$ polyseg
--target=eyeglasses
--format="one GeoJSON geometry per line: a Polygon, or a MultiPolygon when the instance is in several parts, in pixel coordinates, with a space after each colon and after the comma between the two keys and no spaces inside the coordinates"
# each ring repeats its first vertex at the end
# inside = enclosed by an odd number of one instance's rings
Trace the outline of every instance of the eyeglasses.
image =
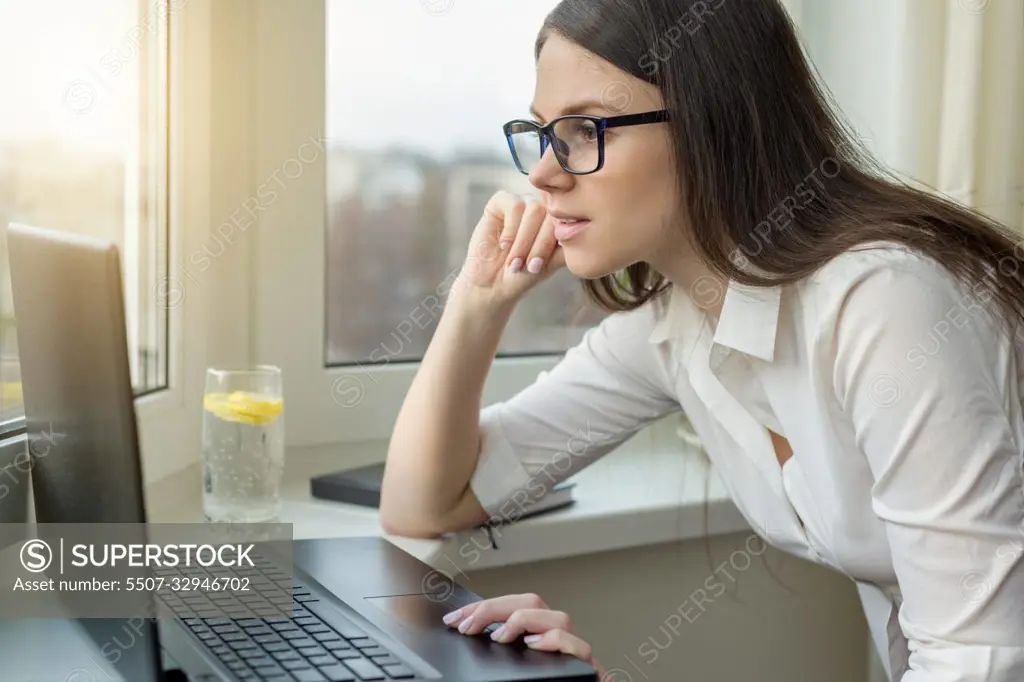
{"type": "Polygon", "coordinates": [[[506,123],[503,127],[514,161],[521,173],[528,175],[539,163],[550,145],[560,165],[567,173],[582,175],[594,173],[604,166],[605,130],[612,128],[664,122],[669,120],[669,112],[665,110],[647,112],[609,117],[602,117],[583,115],[570,115],[557,118],[543,126],[533,121],[515,120],[506,123]]]}

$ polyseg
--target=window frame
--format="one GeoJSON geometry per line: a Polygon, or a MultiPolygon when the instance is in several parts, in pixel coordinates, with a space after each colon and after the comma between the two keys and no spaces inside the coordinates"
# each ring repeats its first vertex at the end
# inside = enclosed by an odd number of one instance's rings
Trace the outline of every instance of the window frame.
{"type": "MultiPolygon", "coordinates": [[[[148,99],[140,112],[147,130],[163,130],[159,147],[154,147],[152,138],[139,139],[138,159],[150,154],[161,157],[157,171],[139,178],[148,184],[151,201],[140,208],[139,219],[163,219],[166,243],[156,245],[157,286],[145,282],[134,295],[162,297],[157,308],[166,313],[166,381],[163,387],[137,394],[134,403],[138,425],[144,484],[148,485],[195,465],[200,460],[202,399],[205,366],[210,357],[226,362],[245,362],[246,333],[241,340],[209,338],[210,320],[222,310],[244,308],[246,296],[218,285],[223,281],[247,277],[247,255],[242,249],[210,282],[190,281],[182,267],[187,255],[198,251],[207,239],[223,198],[233,193],[245,177],[244,158],[229,168],[215,167],[215,159],[233,156],[239,146],[219,135],[246,109],[245,102],[218,109],[222,102],[214,96],[222,84],[235,82],[247,72],[241,59],[219,59],[218,46],[226,39],[247,33],[245,0],[218,0],[217,4],[200,0],[171,0],[155,3],[139,0],[141,18],[153,11],[165,12],[162,19],[136,26],[139,42],[140,73],[144,79],[159,76],[159,88],[141,88],[148,99]],[[152,71],[154,50],[163,50],[163,74],[152,71]],[[157,121],[146,117],[154,101],[163,105],[157,121]]],[[[0,423],[0,441],[10,444],[24,441],[27,435],[23,416],[0,423]]],[[[126,297],[131,303],[130,282],[126,282],[126,297]]]]}
{"type": "MultiPolygon", "coordinates": [[[[253,267],[253,361],[280,366],[283,372],[287,445],[291,447],[389,439],[401,403],[420,364],[416,362],[362,363],[347,367],[326,367],[326,172],[325,153],[286,176],[284,165],[297,158],[309,159],[313,154],[310,142],[326,131],[327,0],[292,4],[265,0],[253,1],[256,52],[252,56],[252,79],[261,86],[252,93],[254,173],[259,185],[279,176],[284,186],[274,204],[261,211],[255,231],[253,267]]],[[[493,364],[484,389],[483,404],[509,397],[531,383],[540,372],[554,367],[562,355],[499,357],[493,364]]],[[[441,292],[447,291],[444,282],[437,282],[441,292]]]]}

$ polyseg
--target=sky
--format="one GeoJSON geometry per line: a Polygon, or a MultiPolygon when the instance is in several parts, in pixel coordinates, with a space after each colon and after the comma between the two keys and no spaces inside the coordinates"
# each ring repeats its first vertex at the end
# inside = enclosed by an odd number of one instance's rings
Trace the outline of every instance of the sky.
{"type": "Polygon", "coordinates": [[[132,96],[137,90],[136,59],[131,58],[134,48],[127,32],[139,25],[142,13],[134,0],[0,0],[0,140],[41,134],[119,150],[128,121],[132,119],[132,96]],[[126,56],[116,76],[100,62],[106,55],[126,56]]]}
{"type": "Polygon", "coordinates": [[[393,140],[440,153],[460,144],[472,147],[488,146],[507,151],[500,125],[512,118],[527,117],[534,87],[533,43],[546,14],[558,3],[552,0],[328,0],[328,23],[329,137],[372,147],[393,140]]]}
{"type": "MultiPolygon", "coordinates": [[[[440,154],[459,145],[505,149],[500,127],[509,118],[527,116],[533,89],[532,45],[539,26],[557,0],[328,0],[328,135],[333,139],[370,148],[397,142],[440,154]]],[[[139,58],[130,32],[151,19],[137,0],[0,0],[0,140],[39,134],[120,151],[133,112],[139,58]]]]}

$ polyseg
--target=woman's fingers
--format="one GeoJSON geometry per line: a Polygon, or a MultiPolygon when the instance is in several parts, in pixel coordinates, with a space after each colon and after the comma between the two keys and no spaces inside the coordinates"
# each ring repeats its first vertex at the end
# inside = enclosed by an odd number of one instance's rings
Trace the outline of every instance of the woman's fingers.
{"type": "Polygon", "coordinates": [[[523,199],[509,193],[502,193],[497,200],[498,208],[503,214],[502,229],[498,239],[499,251],[503,253],[508,251],[514,242],[527,205],[523,199]]]}
{"type": "Polygon", "coordinates": [[[524,642],[532,649],[553,652],[560,652],[573,656],[593,665],[591,646],[572,633],[559,629],[554,629],[538,634],[530,635],[524,638],[524,642]]]}
{"type": "Polygon", "coordinates": [[[571,632],[571,625],[569,616],[563,612],[544,609],[523,608],[515,611],[505,620],[503,625],[492,633],[491,638],[496,641],[503,643],[512,642],[524,634],[537,633],[543,633],[552,630],[562,630],[571,632]]]}
{"type": "Polygon", "coordinates": [[[560,248],[554,233],[554,220],[545,213],[545,218],[534,240],[527,261],[527,271],[533,274],[537,274],[550,264],[552,255],[556,248],[560,248]]]}
{"type": "Polygon", "coordinates": [[[491,634],[491,638],[500,643],[513,642],[525,634],[523,641],[531,648],[542,651],[559,652],[576,657],[594,666],[599,671],[599,679],[605,680],[605,673],[593,659],[591,646],[572,633],[572,625],[566,613],[549,609],[540,597],[534,594],[511,595],[480,601],[446,615],[443,621],[450,627],[457,627],[460,632],[467,635],[477,635],[495,623],[503,624],[491,634]]]}
{"type": "Polygon", "coordinates": [[[450,613],[444,617],[444,621],[449,627],[458,628],[463,634],[472,635],[478,634],[491,625],[497,622],[505,622],[515,612],[521,609],[547,609],[546,605],[540,597],[534,594],[505,595],[505,596],[479,601],[450,613]]]}
{"type": "Polygon", "coordinates": [[[531,202],[526,205],[513,242],[506,259],[510,273],[515,274],[523,270],[528,270],[528,260],[535,243],[548,216],[546,210],[543,205],[535,202],[531,202]]]}

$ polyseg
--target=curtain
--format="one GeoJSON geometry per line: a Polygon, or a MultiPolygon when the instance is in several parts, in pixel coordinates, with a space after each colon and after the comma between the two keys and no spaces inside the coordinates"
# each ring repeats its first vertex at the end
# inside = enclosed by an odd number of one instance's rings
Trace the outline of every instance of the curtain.
{"type": "Polygon", "coordinates": [[[844,114],[879,157],[901,175],[980,210],[1024,233],[1024,3],[1020,0],[783,0],[799,29],[807,51],[844,114]]]}

